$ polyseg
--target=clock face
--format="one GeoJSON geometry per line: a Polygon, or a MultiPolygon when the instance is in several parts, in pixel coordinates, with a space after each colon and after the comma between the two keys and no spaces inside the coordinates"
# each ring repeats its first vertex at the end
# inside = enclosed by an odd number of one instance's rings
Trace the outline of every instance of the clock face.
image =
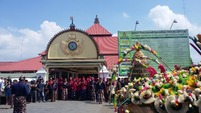
{"type": "Polygon", "coordinates": [[[76,50],[77,48],[77,43],[73,41],[71,41],[70,43],[69,41],[68,48],[71,50],[76,50]]]}

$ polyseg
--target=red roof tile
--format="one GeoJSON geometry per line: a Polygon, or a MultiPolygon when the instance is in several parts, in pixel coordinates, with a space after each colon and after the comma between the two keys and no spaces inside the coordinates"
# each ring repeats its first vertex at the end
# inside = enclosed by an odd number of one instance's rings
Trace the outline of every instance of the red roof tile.
{"type": "Polygon", "coordinates": [[[97,23],[93,25],[86,30],[86,32],[92,36],[112,36],[112,34],[107,30],[99,24],[97,23]]]}
{"type": "Polygon", "coordinates": [[[11,64],[12,63],[16,63],[14,62],[0,62],[0,66],[3,66],[11,64]]]}
{"type": "Polygon", "coordinates": [[[107,69],[111,70],[112,69],[114,68],[114,64],[117,64],[118,60],[118,55],[105,55],[104,58],[106,62],[106,65],[107,69]]]}
{"type": "Polygon", "coordinates": [[[100,55],[101,54],[118,54],[118,38],[116,37],[109,36],[111,37],[94,37],[94,39],[96,42],[99,48],[100,55]]]}
{"type": "Polygon", "coordinates": [[[20,61],[11,63],[10,62],[6,63],[5,61],[5,65],[0,65],[0,70],[1,72],[6,71],[6,72],[10,71],[8,72],[21,71],[35,71],[39,70],[42,66],[41,61],[40,63],[41,57],[42,56],[37,56],[39,57],[36,57],[20,61]]]}

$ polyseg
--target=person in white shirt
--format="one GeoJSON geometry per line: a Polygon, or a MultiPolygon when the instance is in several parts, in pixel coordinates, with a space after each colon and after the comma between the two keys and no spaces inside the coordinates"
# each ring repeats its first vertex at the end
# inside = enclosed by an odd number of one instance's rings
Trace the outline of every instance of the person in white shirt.
{"type": "Polygon", "coordinates": [[[4,80],[2,76],[0,79],[0,105],[1,103],[1,97],[4,90],[4,80]]]}
{"type": "Polygon", "coordinates": [[[114,86],[114,82],[112,82],[109,87],[109,92],[110,92],[109,96],[110,102],[109,100],[109,104],[114,102],[113,101],[115,95],[115,91],[116,87],[114,86]]]}
{"type": "Polygon", "coordinates": [[[0,95],[2,95],[2,93],[4,90],[4,81],[3,77],[1,77],[0,82],[0,95]]]}

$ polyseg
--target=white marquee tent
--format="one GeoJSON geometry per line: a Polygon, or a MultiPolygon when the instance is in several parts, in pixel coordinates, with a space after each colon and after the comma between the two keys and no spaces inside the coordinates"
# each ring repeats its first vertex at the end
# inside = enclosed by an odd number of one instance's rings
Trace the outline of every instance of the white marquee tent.
{"type": "Polygon", "coordinates": [[[99,73],[99,77],[103,79],[104,77],[104,79],[109,78],[109,72],[106,67],[107,66],[103,65],[100,70],[99,73]]]}
{"type": "Polygon", "coordinates": [[[44,82],[46,81],[46,77],[47,73],[44,68],[43,66],[41,69],[36,72],[37,79],[39,77],[43,78],[44,82]]]}

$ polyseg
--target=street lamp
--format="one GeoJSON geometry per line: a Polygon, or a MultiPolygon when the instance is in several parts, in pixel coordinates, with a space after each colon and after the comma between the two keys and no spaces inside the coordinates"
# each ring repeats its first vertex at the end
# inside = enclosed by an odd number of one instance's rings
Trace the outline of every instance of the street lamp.
{"type": "Polygon", "coordinates": [[[176,19],[175,21],[174,19],[171,25],[170,30],[171,30],[174,23],[177,23],[176,19]]]}
{"type": "Polygon", "coordinates": [[[137,22],[136,20],[135,27],[135,32],[136,30],[137,24],[139,24],[138,20],[137,22]]]}

